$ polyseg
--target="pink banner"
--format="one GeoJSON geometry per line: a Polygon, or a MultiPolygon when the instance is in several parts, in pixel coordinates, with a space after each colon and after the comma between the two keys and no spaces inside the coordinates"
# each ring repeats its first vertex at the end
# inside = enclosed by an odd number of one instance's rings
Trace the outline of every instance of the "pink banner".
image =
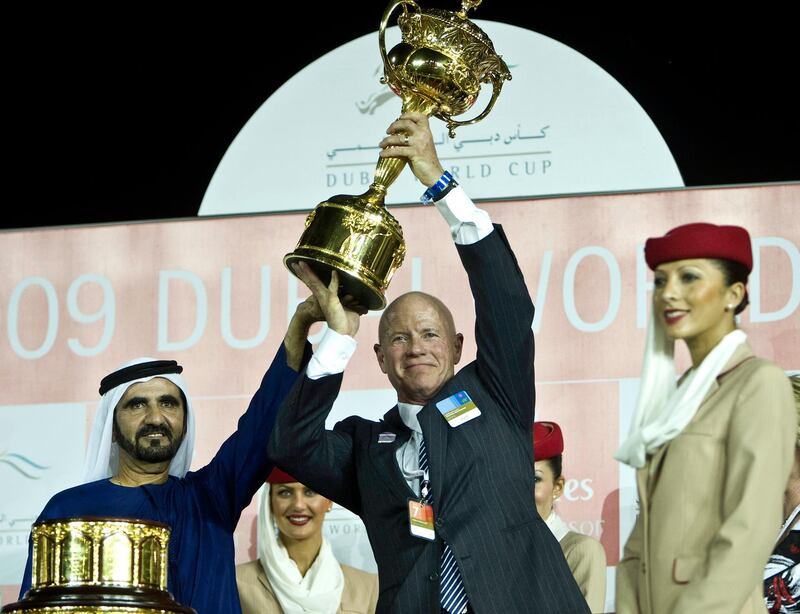
{"type": "MultiPolygon", "coordinates": [[[[100,378],[129,358],[140,355],[174,358],[181,363],[199,414],[195,467],[204,465],[233,428],[282,338],[291,311],[305,293],[280,263],[302,230],[305,215],[287,214],[0,233],[4,267],[0,270],[0,414],[3,426],[0,433],[0,564],[4,604],[12,600],[24,560],[28,527],[51,493],[78,480],[82,458],[40,412],[63,408],[58,416],[74,416],[85,434],[93,414],[100,378]],[[19,464],[20,455],[35,465],[19,464]]],[[[575,529],[602,539],[610,565],[615,564],[632,514],[633,496],[612,454],[629,419],[643,348],[652,281],[640,254],[644,239],[686,222],[705,221],[746,226],[753,236],[756,267],[750,281],[751,305],[740,321],[757,353],[788,369],[800,369],[800,225],[797,221],[798,184],[740,188],[692,190],[485,203],[481,204],[507,231],[535,303],[537,418],[560,421],[566,440],[564,468],[568,483],[558,511],[575,529]]],[[[465,362],[474,355],[472,301],[446,226],[433,207],[393,208],[404,229],[409,252],[390,289],[389,299],[413,288],[436,294],[452,308],[457,325],[467,338],[465,362]]],[[[359,333],[359,347],[345,377],[345,392],[389,389],[372,353],[379,318],[366,316],[359,333]]],[[[254,558],[253,504],[237,529],[238,561],[254,558]]],[[[363,414],[389,408],[356,406],[352,409],[363,414]]]]}

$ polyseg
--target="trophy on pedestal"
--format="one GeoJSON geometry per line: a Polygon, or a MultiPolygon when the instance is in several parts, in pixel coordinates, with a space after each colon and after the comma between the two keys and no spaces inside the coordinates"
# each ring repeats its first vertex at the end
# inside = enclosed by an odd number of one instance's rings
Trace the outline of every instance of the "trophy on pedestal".
{"type": "MultiPolygon", "coordinates": [[[[422,10],[414,0],[393,0],[385,10],[379,29],[379,45],[384,64],[384,81],[403,100],[402,112],[419,112],[437,117],[446,122],[451,138],[456,127],[475,123],[486,117],[492,109],[505,81],[511,79],[510,71],[486,34],[467,18],[467,12],[480,4],[482,0],[462,0],[462,11],[454,12],[436,9],[422,10]],[[469,110],[478,98],[482,83],[492,83],[492,95],[485,109],[472,119],[460,121],[453,118],[469,110]],[[402,11],[397,20],[403,40],[386,52],[385,31],[392,13],[401,5],[402,11]]],[[[373,182],[365,193],[358,195],[336,195],[319,204],[307,217],[304,231],[294,251],[283,258],[287,267],[299,261],[306,261],[325,284],[329,283],[332,269],[339,271],[340,295],[350,295],[368,309],[381,309],[386,306],[385,292],[396,269],[402,264],[406,252],[401,226],[383,205],[388,186],[398,177],[407,162],[397,158],[381,158],[377,165],[373,182]]]]}
{"type": "Polygon", "coordinates": [[[38,522],[33,525],[31,538],[33,543],[31,578],[31,586],[22,600],[3,607],[1,611],[6,614],[197,614],[194,609],[177,604],[167,589],[168,548],[170,530],[167,525],[152,521],[111,518],[72,518],[38,522]]]}

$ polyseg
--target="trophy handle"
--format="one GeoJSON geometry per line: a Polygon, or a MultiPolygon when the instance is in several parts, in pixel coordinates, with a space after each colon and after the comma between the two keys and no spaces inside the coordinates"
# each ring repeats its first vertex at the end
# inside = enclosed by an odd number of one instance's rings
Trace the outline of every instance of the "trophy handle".
{"type": "MultiPolygon", "coordinates": [[[[477,116],[469,120],[458,121],[453,119],[450,115],[443,113],[437,113],[436,116],[446,122],[450,138],[455,138],[455,128],[461,126],[474,124],[485,118],[491,111],[501,91],[504,79],[503,76],[492,77],[493,90],[492,97],[484,110],[477,116]]],[[[510,79],[510,75],[506,78],[510,79]]]]}
{"type": "MultiPolygon", "coordinates": [[[[388,59],[385,41],[385,32],[389,19],[396,8],[401,5],[406,5],[410,5],[418,11],[422,10],[414,0],[393,0],[386,8],[382,17],[379,29],[379,47],[384,66],[385,73],[390,73],[396,82],[398,78],[391,64],[388,59]]],[[[393,81],[385,76],[381,79],[381,83],[390,83],[393,81]]],[[[403,9],[407,11],[407,6],[403,9]]]]}

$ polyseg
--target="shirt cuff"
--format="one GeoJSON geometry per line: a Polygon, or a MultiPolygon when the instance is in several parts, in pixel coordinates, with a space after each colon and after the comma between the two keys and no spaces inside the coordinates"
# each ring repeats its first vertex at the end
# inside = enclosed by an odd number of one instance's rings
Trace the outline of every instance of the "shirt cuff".
{"type": "Polygon", "coordinates": [[[342,373],[356,349],[357,343],[355,339],[349,336],[338,333],[328,327],[307,366],[306,374],[309,379],[316,380],[326,376],[342,373]]]}
{"type": "Polygon", "coordinates": [[[490,234],[493,229],[491,220],[487,212],[476,207],[461,186],[456,186],[445,197],[433,203],[449,225],[453,239],[456,244],[465,245],[476,243],[490,234]]]}

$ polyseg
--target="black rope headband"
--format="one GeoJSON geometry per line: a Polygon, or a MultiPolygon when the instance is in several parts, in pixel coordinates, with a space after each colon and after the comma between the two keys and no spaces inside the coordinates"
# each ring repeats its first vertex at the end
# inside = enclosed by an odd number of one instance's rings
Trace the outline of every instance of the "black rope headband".
{"type": "Polygon", "coordinates": [[[135,380],[143,378],[166,374],[179,374],[183,372],[183,367],[173,360],[157,360],[137,364],[126,367],[112,373],[104,377],[101,381],[99,391],[101,396],[110,390],[122,384],[135,380]]]}

